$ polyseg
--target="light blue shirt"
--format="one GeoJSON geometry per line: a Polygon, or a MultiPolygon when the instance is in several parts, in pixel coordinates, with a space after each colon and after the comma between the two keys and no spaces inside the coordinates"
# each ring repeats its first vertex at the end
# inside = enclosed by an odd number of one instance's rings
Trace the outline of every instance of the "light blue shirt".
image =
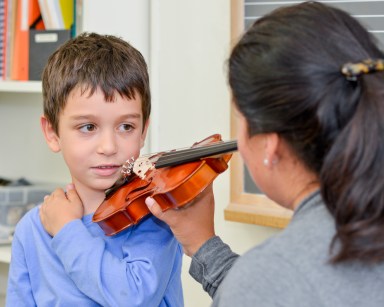
{"type": "Polygon", "coordinates": [[[44,230],[39,217],[39,210],[38,206],[27,213],[17,225],[12,245],[12,252],[6,301],[7,307],[22,306],[102,306],[183,306],[181,279],[182,250],[168,226],[152,216],[148,217],[140,223],[111,237],[106,237],[98,224],[92,222],[92,215],[84,216],[82,220],[75,220],[69,223],[53,238],[44,230]]]}

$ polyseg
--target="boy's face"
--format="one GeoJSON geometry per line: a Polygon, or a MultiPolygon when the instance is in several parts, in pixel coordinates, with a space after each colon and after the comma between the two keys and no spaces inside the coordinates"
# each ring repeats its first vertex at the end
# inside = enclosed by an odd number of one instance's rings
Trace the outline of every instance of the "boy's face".
{"type": "MultiPolygon", "coordinates": [[[[136,99],[129,100],[116,94],[116,100],[112,102],[105,102],[103,92],[98,90],[89,98],[87,92],[82,95],[79,89],[75,89],[69,96],[67,103],[59,118],[59,135],[51,131],[45,134],[49,147],[56,152],[61,151],[68,167],[77,190],[81,190],[89,192],[102,192],[111,187],[120,176],[121,166],[127,159],[139,156],[140,150],[143,146],[148,126],[147,122],[143,128],[143,122],[140,95],[136,94],[136,99]]],[[[44,129],[43,117],[42,125],[44,129]]]]}

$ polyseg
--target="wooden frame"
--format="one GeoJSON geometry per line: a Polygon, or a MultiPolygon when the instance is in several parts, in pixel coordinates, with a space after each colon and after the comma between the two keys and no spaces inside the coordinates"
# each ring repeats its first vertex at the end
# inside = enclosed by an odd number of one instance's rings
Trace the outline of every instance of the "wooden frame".
{"type": "MultiPolygon", "coordinates": [[[[266,197],[262,194],[244,193],[244,166],[239,154],[234,154],[230,163],[231,188],[230,195],[230,203],[224,211],[224,215],[226,220],[281,228],[285,227],[289,222],[292,215],[292,211],[282,207],[266,197]]],[[[231,41],[235,42],[244,29],[244,4],[242,0],[231,0],[231,41]]],[[[236,137],[236,120],[234,110],[231,111],[231,131],[232,137],[236,137]]]]}

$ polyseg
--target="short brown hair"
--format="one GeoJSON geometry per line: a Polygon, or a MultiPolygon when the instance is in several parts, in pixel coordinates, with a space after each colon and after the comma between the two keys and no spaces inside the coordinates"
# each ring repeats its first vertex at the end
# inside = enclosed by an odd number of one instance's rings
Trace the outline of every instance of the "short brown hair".
{"type": "Polygon", "coordinates": [[[58,134],[59,114],[63,109],[72,90],[79,87],[83,93],[89,90],[91,96],[98,87],[103,91],[106,101],[113,101],[116,93],[129,99],[135,98],[136,92],[141,96],[142,102],[143,124],[150,117],[151,105],[148,70],[145,60],[140,52],[125,41],[115,36],[92,33],[83,33],[65,43],[50,56],[44,69],[42,76],[44,114],[52,125],[54,130],[58,134]]]}

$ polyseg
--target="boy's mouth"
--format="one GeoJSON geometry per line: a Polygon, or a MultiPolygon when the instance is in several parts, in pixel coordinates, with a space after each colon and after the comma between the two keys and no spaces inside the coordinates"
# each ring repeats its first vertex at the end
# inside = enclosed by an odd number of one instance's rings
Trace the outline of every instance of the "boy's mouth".
{"type": "Polygon", "coordinates": [[[116,174],[116,172],[120,171],[121,167],[121,165],[100,165],[98,166],[92,167],[92,169],[97,175],[102,176],[110,176],[116,174]]]}

